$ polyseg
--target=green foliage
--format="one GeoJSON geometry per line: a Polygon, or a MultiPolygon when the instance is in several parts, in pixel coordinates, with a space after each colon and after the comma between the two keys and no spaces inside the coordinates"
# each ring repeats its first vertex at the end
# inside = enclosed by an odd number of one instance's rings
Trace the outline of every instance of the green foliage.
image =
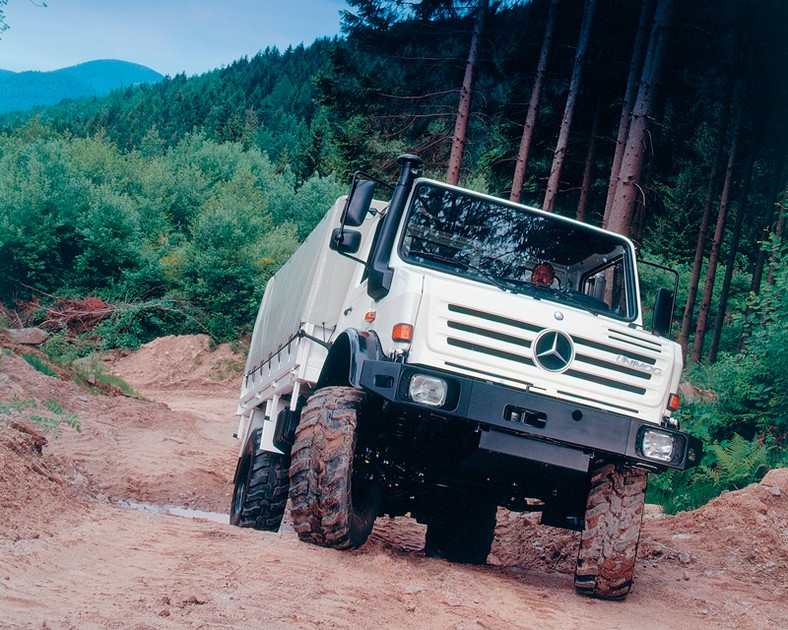
{"type": "Polygon", "coordinates": [[[96,340],[85,336],[74,336],[69,338],[64,331],[60,331],[51,335],[40,348],[52,363],[59,366],[66,364],[70,364],[79,359],[89,355],[96,350],[96,340]]]}
{"type": "Polygon", "coordinates": [[[41,347],[42,354],[22,353],[21,357],[37,370],[49,376],[61,377],[57,370],[61,371],[66,379],[70,379],[82,388],[94,394],[110,391],[118,391],[128,396],[141,397],[132,387],[121,378],[106,371],[100,360],[96,358],[95,352],[98,348],[96,342],[84,336],[76,336],[70,339],[63,333],[53,334],[41,347]]]}
{"type": "Polygon", "coordinates": [[[76,415],[66,412],[60,403],[53,399],[48,399],[44,405],[44,410],[40,407],[38,402],[32,399],[21,399],[15,395],[11,401],[0,401],[0,421],[8,423],[14,420],[29,420],[36,423],[45,431],[52,431],[56,438],[62,434],[62,425],[68,426],[78,432],[81,432],[81,422],[76,415]],[[36,410],[40,413],[30,413],[29,410],[36,410]]]}
{"type": "Polygon", "coordinates": [[[4,401],[0,400],[0,416],[4,418],[12,414],[21,412],[29,408],[37,408],[37,403],[31,399],[22,400],[16,395],[9,401],[4,401]]]}
{"type": "Polygon", "coordinates": [[[26,353],[19,355],[32,367],[46,376],[57,377],[58,375],[56,371],[49,362],[39,355],[37,355],[26,353]]]}
{"type": "Polygon", "coordinates": [[[704,504],[725,491],[736,490],[758,481],[773,464],[775,458],[770,456],[770,449],[761,441],[749,441],[737,433],[733,438],[722,443],[714,442],[708,445],[703,464],[699,468],[686,471],[672,471],[659,475],[650,475],[646,501],[663,505],[668,513],[694,509],[704,504]]]}
{"type": "Polygon", "coordinates": [[[703,385],[717,392],[715,410],[719,421],[709,427],[710,436],[720,441],[730,439],[734,431],[751,440],[757,437],[769,444],[784,449],[788,440],[788,354],[785,350],[785,341],[788,337],[788,295],[784,289],[788,284],[788,270],[783,263],[787,248],[774,242],[771,247],[775,262],[774,284],[764,286],[759,295],[750,295],[747,309],[734,316],[735,329],[748,332],[744,349],[736,354],[726,353],[714,364],[699,372],[704,379],[703,385]]]}
{"type": "Polygon", "coordinates": [[[45,404],[45,415],[31,414],[30,419],[40,425],[45,431],[53,431],[54,437],[58,437],[62,434],[61,425],[65,425],[73,429],[77,432],[81,432],[81,422],[77,416],[71,413],[67,413],[59,403],[52,399],[48,399],[45,404]]]}
{"type": "MultiPolygon", "coordinates": [[[[120,307],[100,328],[104,347],[118,345],[138,346],[161,334],[208,332],[217,340],[230,340],[249,330],[267,280],[285,260],[344,190],[333,176],[310,175],[297,195],[296,178],[289,168],[277,168],[265,154],[237,143],[219,143],[199,134],[188,134],[172,149],[145,148],[155,154],[147,158],[139,151],[123,153],[103,134],[88,138],[73,138],[32,123],[14,135],[0,136],[0,255],[7,262],[0,267],[0,301],[10,304],[45,294],[59,297],[96,295],[120,307]]],[[[148,134],[148,144],[155,144],[155,134],[148,134]]]]}
{"type": "Polygon", "coordinates": [[[710,449],[715,459],[717,473],[724,483],[734,489],[739,489],[761,478],[768,468],[767,448],[762,443],[749,441],[736,433],[727,444],[711,444],[710,449]]]}
{"type": "Polygon", "coordinates": [[[186,300],[178,301],[172,298],[162,298],[119,305],[108,318],[104,319],[96,328],[94,332],[100,339],[99,349],[126,348],[134,349],[158,337],[176,334],[194,334],[207,331],[201,320],[206,315],[186,300]]]}
{"type": "Polygon", "coordinates": [[[303,183],[295,198],[288,220],[297,226],[297,236],[299,241],[303,241],[331,207],[336,199],[347,192],[347,183],[338,181],[333,174],[325,177],[315,174],[303,183]]]}
{"type": "Polygon", "coordinates": [[[696,508],[723,491],[738,489],[761,478],[769,468],[788,466],[788,355],[785,351],[785,340],[788,336],[788,296],[784,289],[788,280],[788,270],[782,262],[786,254],[786,246],[774,242],[767,244],[774,257],[774,284],[765,286],[758,295],[750,295],[747,310],[734,316],[732,329],[749,331],[745,346],[740,353],[726,353],[714,364],[707,366],[695,366],[686,374],[699,393],[683,404],[678,416],[683,428],[704,441],[706,453],[700,467],[686,472],[652,476],[650,481],[649,500],[663,503],[669,511],[696,508]]]}
{"type": "Polygon", "coordinates": [[[118,391],[127,396],[132,397],[141,398],[141,394],[135,391],[133,387],[122,378],[116,375],[107,372],[103,367],[97,358],[94,356],[86,360],[79,361],[70,363],[72,370],[72,376],[79,385],[95,394],[108,391],[118,391]]]}
{"type": "Polygon", "coordinates": [[[646,496],[646,502],[662,505],[668,514],[695,509],[706,503],[720,494],[724,488],[720,487],[717,479],[712,470],[706,467],[701,467],[688,471],[672,471],[658,475],[649,475],[646,496]]]}

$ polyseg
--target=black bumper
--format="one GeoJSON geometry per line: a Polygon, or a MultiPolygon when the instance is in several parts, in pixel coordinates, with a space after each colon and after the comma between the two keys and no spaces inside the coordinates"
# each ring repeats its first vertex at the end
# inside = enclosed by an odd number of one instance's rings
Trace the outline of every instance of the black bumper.
{"type": "Polygon", "coordinates": [[[698,465],[702,456],[702,443],[691,435],[634,418],[529,392],[436,370],[386,361],[366,360],[362,365],[360,386],[399,406],[426,413],[432,413],[476,423],[481,427],[480,449],[574,470],[587,470],[591,458],[602,456],[621,458],[630,463],[656,470],[674,469],[683,470],[698,465]],[[408,381],[414,373],[438,376],[450,383],[448,400],[440,409],[415,403],[408,398],[408,381]],[[643,434],[648,429],[672,435],[675,445],[673,458],[668,462],[645,458],[641,449],[643,434]]]}

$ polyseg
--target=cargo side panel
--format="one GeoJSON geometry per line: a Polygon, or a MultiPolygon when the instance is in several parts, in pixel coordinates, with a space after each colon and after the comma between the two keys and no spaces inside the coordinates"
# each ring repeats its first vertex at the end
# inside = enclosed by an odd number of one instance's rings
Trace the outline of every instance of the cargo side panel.
{"type": "MultiPolygon", "coordinates": [[[[315,366],[321,366],[327,352],[324,346],[298,335],[301,330],[328,344],[332,341],[353,274],[359,270],[360,264],[328,248],[331,231],[339,225],[346,198],[341,197],[292,256],[268,282],[256,320],[245,369],[239,404],[241,409],[251,408],[267,398],[272,390],[272,381],[276,381],[275,390],[282,391],[298,379],[309,380],[315,378],[315,366]],[[301,367],[309,364],[309,374],[301,374],[301,367]]],[[[364,234],[364,248],[368,248],[369,235],[376,220],[372,217],[360,229],[364,234]]]]}

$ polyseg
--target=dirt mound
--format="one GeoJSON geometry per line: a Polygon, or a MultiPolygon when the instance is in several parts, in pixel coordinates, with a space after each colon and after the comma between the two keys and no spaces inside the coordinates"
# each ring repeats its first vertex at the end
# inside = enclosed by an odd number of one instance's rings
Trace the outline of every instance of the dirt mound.
{"type": "Polygon", "coordinates": [[[208,335],[196,335],[192,336],[168,336],[149,342],[133,353],[108,359],[112,364],[112,370],[121,376],[135,388],[160,390],[171,388],[225,386],[240,388],[240,377],[244,363],[244,353],[239,350],[233,350],[229,344],[222,344],[212,348],[208,335]]]}
{"type": "Polygon", "coordinates": [[[64,481],[56,467],[41,456],[48,440],[35,429],[23,423],[13,422],[6,424],[0,421],[0,504],[0,520],[3,536],[15,540],[52,535],[51,529],[40,527],[59,513],[62,505],[67,504],[75,508],[87,505],[87,496],[74,485],[64,481]]]}
{"type": "Polygon", "coordinates": [[[760,483],[752,484],[739,491],[725,493],[699,509],[650,522],[646,531],[650,535],[644,540],[641,556],[646,559],[668,558],[685,566],[702,567],[705,575],[752,582],[767,588],[788,587],[788,469],[771,470],[760,483]]]}
{"type": "Polygon", "coordinates": [[[579,543],[578,533],[539,525],[540,514],[522,514],[514,513],[499,508],[494,542],[489,563],[510,567],[516,567],[553,573],[573,574],[575,567],[579,543]]]}

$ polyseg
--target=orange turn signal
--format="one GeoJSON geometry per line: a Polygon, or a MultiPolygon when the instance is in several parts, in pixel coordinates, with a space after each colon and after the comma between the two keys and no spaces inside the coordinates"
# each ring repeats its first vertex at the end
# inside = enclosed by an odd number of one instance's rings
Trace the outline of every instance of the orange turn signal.
{"type": "Polygon", "coordinates": [[[365,322],[370,323],[374,322],[376,318],[376,311],[372,310],[365,312],[364,318],[365,322]]]}
{"type": "Polygon", "coordinates": [[[679,395],[675,394],[670,394],[668,402],[668,408],[672,411],[678,411],[680,404],[680,399],[679,395]]]}
{"type": "Polygon", "coordinates": [[[392,340],[402,342],[409,342],[412,340],[413,332],[413,326],[409,324],[400,323],[393,326],[392,333],[392,340]]]}

